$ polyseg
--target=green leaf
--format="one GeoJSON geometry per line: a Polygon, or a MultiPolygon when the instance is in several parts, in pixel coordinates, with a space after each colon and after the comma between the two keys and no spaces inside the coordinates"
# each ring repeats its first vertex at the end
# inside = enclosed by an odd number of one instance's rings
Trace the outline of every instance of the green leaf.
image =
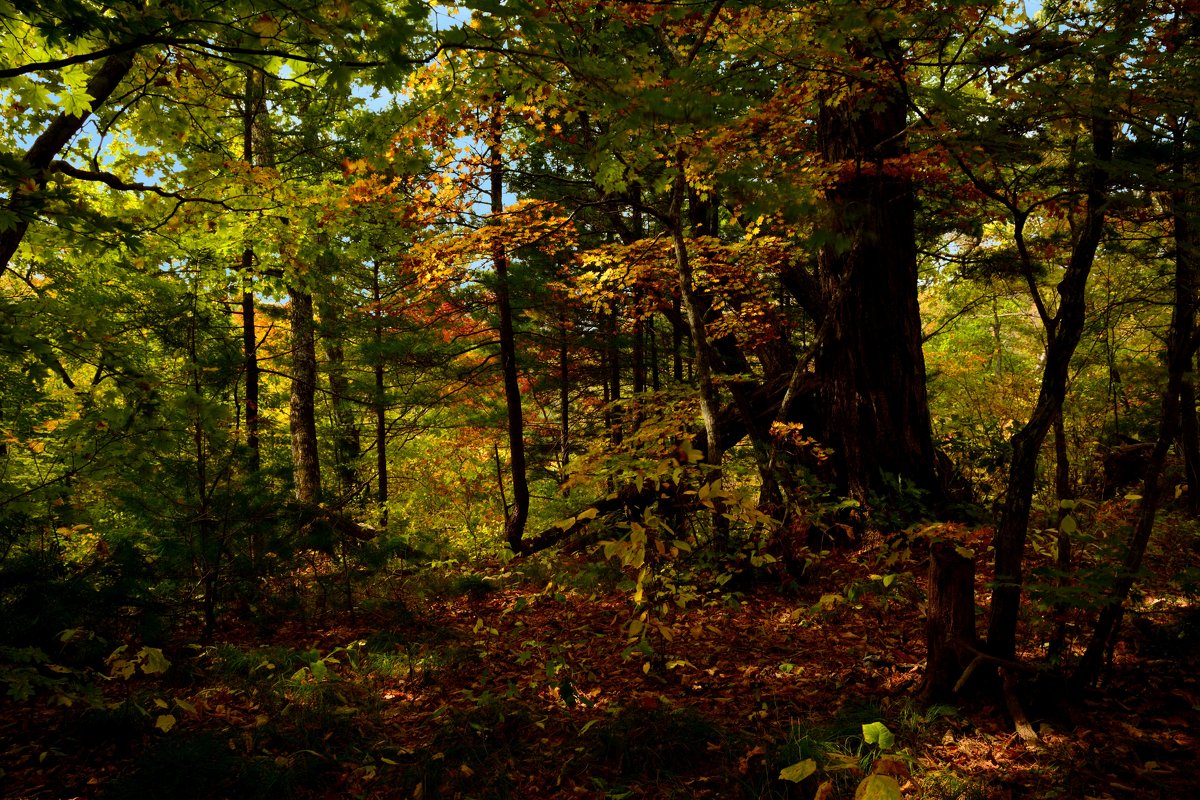
{"type": "Polygon", "coordinates": [[[801,782],[813,774],[817,771],[817,765],[814,759],[809,758],[796,763],[783,769],[779,775],[779,779],[794,782],[801,782]]]}
{"type": "Polygon", "coordinates": [[[156,674],[166,672],[170,666],[170,662],[163,654],[160,648],[144,647],[138,652],[138,658],[141,662],[141,669],[144,674],[156,674]]]}
{"type": "Polygon", "coordinates": [[[881,775],[870,775],[859,784],[855,794],[855,800],[901,800],[902,796],[899,784],[893,777],[881,775]]]}
{"type": "Polygon", "coordinates": [[[881,722],[873,722],[862,726],[864,740],[869,744],[875,744],[882,750],[889,750],[894,744],[895,738],[893,733],[881,722]]]}
{"type": "Polygon", "coordinates": [[[1071,535],[1077,532],[1078,528],[1075,518],[1070,514],[1065,514],[1061,519],[1059,527],[1061,533],[1071,535]]]}

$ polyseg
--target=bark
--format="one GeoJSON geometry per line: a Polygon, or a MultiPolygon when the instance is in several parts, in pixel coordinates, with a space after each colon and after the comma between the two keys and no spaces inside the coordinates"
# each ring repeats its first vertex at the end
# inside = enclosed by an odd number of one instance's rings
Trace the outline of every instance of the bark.
{"type": "MultiPolygon", "coordinates": [[[[258,340],[255,322],[255,298],[252,286],[243,291],[242,304],[243,350],[246,389],[245,395],[246,443],[249,451],[248,468],[254,474],[261,468],[261,458],[259,435],[260,422],[259,409],[260,383],[260,370],[257,356],[258,340]]],[[[264,99],[263,87],[253,70],[247,70],[243,110],[243,128],[242,157],[247,166],[253,167],[255,160],[254,134],[257,118],[263,107],[264,99]]],[[[242,253],[242,279],[249,281],[255,264],[254,248],[247,246],[242,253]]],[[[256,539],[255,548],[256,559],[261,548],[256,539]]]]}
{"type": "Polygon", "coordinates": [[[345,314],[334,303],[324,304],[321,311],[322,345],[326,355],[331,407],[334,425],[333,438],[333,468],[337,477],[342,503],[350,500],[359,490],[356,474],[356,466],[362,450],[360,430],[350,395],[350,384],[346,370],[344,350],[337,321],[345,314]]]}
{"type": "Polygon", "coordinates": [[[827,410],[818,434],[833,450],[842,491],[861,501],[884,487],[883,473],[941,499],[928,409],[917,287],[917,265],[914,227],[915,205],[912,181],[900,160],[907,154],[905,101],[896,88],[861,81],[845,99],[821,105],[818,124],[822,157],[838,174],[826,195],[830,241],[818,254],[818,277],[829,325],[817,357],[816,369],[827,380],[823,402],[827,410]]]}
{"type": "Polygon", "coordinates": [[[683,383],[684,379],[683,372],[683,343],[684,329],[681,302],[678,297],[673,297],[669,319],[671,330],[672,377],[676,385],[683,383]]]}
{"type": "Polygon", "coordinates": [[[292,373],[289,412],[292,460],[296,499],[303,505],[317,505],[321,498],[321,482],[315,416],[315,393],[317,381],[317,369],[312,295],[292,287],[289,291],[289,314],[291,326],[292,373]]]}
{"type": "MultiPolygon", "coordinates": [[[[1068,517],[1073,519],[1074,501],[1070,478],[1070,467],[1067,450],[1063,412],[1061,407],[1053,422],[1055,455],[1055,483],[1058,508],[1056,524],[1057,538],[1057,550],[1056,567],[1059,574],[1056,579],[1057,586],[1062,590],[1069,584],[1072,565],[1072,537],[1065,524],[1068,517]]],[[[1047,648],[1047,659],[1053,663],[1059,659],[1066,645],[1066,619],[1071,607],[1066,602],[1055,603],[1056,628],[1047,648]]]]}
{"type": "Polygon", "coordinates": [[[1188,512],[1194,517],[1200,515],[1200,427],[1197,423],[1197,406],[1194,380],[1196,365],[1194,364],[1185,376],[1180,389],[1180,408],[1181,426],[1180,433],[1187,486],[1187,500],[1188,512]]]}
{"type": "Polygon", "coordinates": [[[608,407],[606,413],[611,441],[617,445],[623,440],[622,415],[619,404],[621,397],[621,376],[619,342],[619,329],[618,325],[619,313],[615,304],[606,321],[605,356],[608,407]]]}
{"type": "Polygon", "coordinates": [[[925,703],[949,701],[954,694],[954,688],[971,662],[976,639],[974,586],[975,562],[960,552],[951,541],[935,542],[931,548],[929,591],[926,615],[927,664],[925,679],[920,694],[925,703]]]}
{"type": "MultiPolygon", "coordinates": [[[[1070,361],[1079,342],[1084,327],[1086,304],[1086,285],[1104,229],[1108,181],[1107,162],[1111,161],[1115,131],[1112,119],[1104,112],[1097,110],[1091,119],[1093,166],[1088,169],[1084,218],[1063,277],[1058,286],[1059,308],[1053,319],[1045,315],[1047,346],[1038,398],[1028,421],[1012,438],[1013,454],[1009,472],[1006,495],[994,541],[995,579],[987,644],[990,653],[1001,659],[1015,659],[1016,635],[1023,576],[1023,558],[1031,511],[1038,455],[1046,434],[1063,404],[1070,361]]],[[[1015,229],[1019,250],[1024,251],[1022,234],[1025,217],[1017,217],[1015,229]]],[[[1102,89],[1108,77],[1101,72],[1096,78],[1102,89]]]]}
{"type": "MultiPolygon", "coordinates": [[[[1174,230],[1177,299],[1175,312],[1180,316],[1179,328],[1188,332],[1195,327],[1197,298],[1197,263],[1200,258],[1200,224],[1197,220],[1197,213],[1200,208],[1200,193],[1189,179],[1193,170],[1188,164],[1187,138],[1190,131],[1194,136],[1194,127],[1186,121],[1177,121],[1174,134],[1174,159],[1173,170],[1177,186],[1172,192],[1171,201],[1174,230]]],[[[1189,511],[1193,516],[1200,514],[1200,427],[1197,422],[1195,379],[1195,364],[1190,361],[1181,378],[1180,395],[1180,438],[1188,490],[1187,500],[1189,511]]]]}
{"type": "Polygon", "coordinates": [[[387,446],[387,435],[385,366],[382,347],[383,339],[383,328],[381,306],[380,271],[377,261],[373,270],[372,293],[374,304],[374,318],[373,333],[375,348],[374,376],[375,384],[374,406],[377,483],[376,501],[381,505],[380,518],[380,526],[386,527],[388,520],[387,502],[389,498],[387,446]]]}
{"type": "MultiPolygon", "coordinates": [[[[32,144],[22,160],[22,165],[34,182],[37,191],[31,192],[23,186],[15,187],[4,208],[17,217],[14,225],[0,232],[0,277],[6,271],[41,204],[39,193],[45,188],[52,163],[58,155],[79,132],[90,113],[79,115],[59,114],[32,144]]],[[[102,106],[130,70],[134,59],[134,50],[111,55],[103,61],[95,75],[88,82],[86,91],[93,98],[92,109],[102,106]]]]}
{"type": "MultiPolygon", "coordinates": [[[[246,445],[249,452],[247,467],[252,474],[258,472],[261,466],[261,451],[259,437],[260,422],[259,413],[260,389],[260,370],[257,357],[257,347],[258,343],[256,327],[255,299],[252,291],[245,290],[242,299],[242,317],[244,360],[244,369],[246,385],[244,402],[246,423],[246,445]]],[[[247,248],[243,255],[243,270],[247,270],[252,266],[253,252],[247,248]]]]}
{"type": "Polygon", "coordinates": [[[567,469],[570,461],[570,408],[569,385],[569,351],[567,306],[564,301],[560,323],[560,337],[558,358],[559,380],[560,450],[560,480],[565,482],[567,469]]]}
{"type": "Polygon", "coordinates": [[[647,330],[650,366],[651,368],[651,387],[652,391],[657,392],[661,390],[661,383],[659,357],[657,338],[657,329],[654,318],[651,317],[647,330]]]}
{"type": "MultiPolygon", "coordinates": [[[[522,552],[522,539],[529,511],[529,497],[524,440],[522,403],[517,370],[517,357],[508,272],[508,253],[498,231],[492,243],[496,303],[498,312],[501,359],[505,396],[510,457],[510,469],[513,488],[513,501],[506,513],[505,538],[513,552],[522,552]]],[[[497,121],[493,134],[490,158],[491,207],[493,218],[497,221],[503,210],[503,173],[500,129],[497,121]]]]}
{"type": "Polygon", "coordinates": [[[684,229],[682,215],[686,186],[682,173],[676,178],[669,218],[682,306],[694,349],[694,367],[700,403],[700,409],[707,437],[706,463],[719,474],[722,463],[722,455],[717,390],[714,380],[713,357],[705,325],[709,302],[697,292],[684,229]]]}

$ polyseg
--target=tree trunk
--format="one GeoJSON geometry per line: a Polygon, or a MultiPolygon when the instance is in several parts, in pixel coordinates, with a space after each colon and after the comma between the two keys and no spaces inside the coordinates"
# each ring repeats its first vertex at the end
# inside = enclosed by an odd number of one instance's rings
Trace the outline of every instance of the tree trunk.
{"type": "Polygon", "coordinates": [[[713,357],[705,325],[705,318],[709,305],[706,299],[697,293],[684,229],[682,216],[686,185],[682,172],[676,179],[669,217],[681,300],[694,348],[694,366],[702,417],[707,435],[707,463],[718,475],[722,465],[722,453],[719,426],[719,411],[717,391],[714,380],[713,357]]]}
{"type": "MultiPolygon", "coordinates": [[[[1075,519],[1073,512],[1075,507],[1070,477],[1070,466],[1068,458],[1063,411],[1061,407],[1053,422],[1055,457],[1055,483],[1058,506],[1056,523],[1057,539],[1057,549],[1056,568],[1059,573],[1055,582],[1060,590],[1065,589],[1071,581],[1072,555],[1072,537],[1066,521],[1075,519]]],[[[1059,601],[1055,606],[1055,630],[1047,648],[1047,660],[1053,663],[1057,662],[1066,646],[1067,625],[1066,620],[1071,607],[1069,603],[1059,601]]]]}
{"type": "MultiPolygon", "coordinates": [[[[259,417],[260,373],[257,356],[257,339],[255,305],[253,290],[245,290],[242,299],[242,313],[244,369],[246,385],[245,392],[246,444],[249,454],[246,468],[252,474],[257,473],[261,466],[261,453],[259,437],[260,422],[259,417]]],[[[243,255],[243,271],[248,270],[252,266],[253,252],[247,248],[243,255]]]]}
{"type": "MultiPolygon", "coordinates": [[[[32,144],[22,160],[22,167],[32,175],[37,192],[31,192],[23,186],[15,188],[4,209],[16,217],[15,223],[0,232],[0,278],[7,269],[40,206],[39,192],[45,188],[51,164],[61,151],[82,128],[90,113],[79,115],[59,114],[32,144]]],[[[92,99],[90,106],[94,109],[102,105],[132,68],[134,54],[133,50],[110,56],[103,61],[95,75],[88,82],[86,92],[92,99]]]]}
{"type": "Polygon", "coordinates": [[[919,695],[925,703],[950,701],[954,693],[954,688],[972,659],[968,647],[975,647],[976,640],[974,580],[975,566],[973,559],[963,554],[952,542],[942,541],[932,544],[929,578],[929,593],[926,614],[927,663],[925,679],[919,695]]]}
{"type": "Polygon", "coordinates": [[[1162,491],[1161,478],[1167,455],[1181,428],[1181,399],[1186,376],[1190,373],[1200,339],[1195,328],[1196,308],[1196,254],[1200,252],[1193,223],[1195,192],[1188,190],[1187,177],[1181,157],[1183,141],[1182,131],[1176,131],[1176,178],[1179,187],[1172,197],[1175,220],[1175,254],[1176,268],[1173,312],[1168,341],[1168,382],[1162,396],[1159,434],[1145,474],[1138,520],[1127,547],[1124,563],[1113,588],[1111,600],[1101,611],[1091,639],[1072,679],[1077,687],[1093,685],[1099,677],[1104,654],[1112,642],[1124,603],[1139,571],[1151,536],[1162,491]]]}
{"type": "Polygon", "coordinates": [[[569,370],[568,310],[564,299],[560,324],[559,361],[559,399],[560,431],[560,481],[565,483],[570,459],[570,425],[569,370]]]}
{"type": "Polygon", "coordinates": [[[619,312],[614,300],[614,307],[606,318],[605,355],[605,362],[607,369],[606,379],[608,383],[608,401],[609,405],[606,415],[609,425],[610,439],[615,444],[620,444],[623,438],[622,423],[623,416],[619,404],[621,397],[621,376],[619,342],[619,312]]]}
{"type": "Polygon", "coordinates": [[[818,278],[827,304],[827,332],[817,356],[817,371],[827,380],[823,401],[826,412],[819,434],[832,448],[842,490],[863,502],[874,492],[902,483],[930,493],[935,502],[942,499],[937,478],[926,387],[918,293],[915,235],[915,202],[911,178],[897,161],[907,155],[905,101],[894,87],[863,81],[851,87],[850,97],[822,104],[817,124],[822,156],[839,175],[826,193],[830,242],[819,251],[818,278]]]}
{"type": "MultiPolygon", "coordinates": [[[[1195,177],[1187,162],[1187,136],[1195,131],[1195,122],[1176,120],[1174,135],[1174,175],[1177,185],[1171,196],[1175,246],[1177,302],[1176,313],[1180,315],[1180,330],[1189,331],[1195,327],[1197,296],[1196,278],[1197,264],[1200,259],[1200,223],[1196,220],[1200,207],[1200,193],[1189,179],[1195,177]]],[[[1198,427],[1195,384],[1195,363],[1189,363],[1182,376],[1180,390],[1180,438],[1188,490],[1188,511],[1194,516],[1200,513],[1200,425],[1198,427]]]]}
{"type": "MultiPolygon", "coordinates": [[[[1112,156],[1115,128],[1107,113],[1096,110],[1091,123],[1094,164],[1088,171],[1085,217],[1062,279],[1058,285],[1059,307],[1055,317],[1046,320],[1047,345],[1039,396],[1029,420],[1012,438],[1013,455],[1008,477],[1006,496],[994,540],[995,578],[987,645],[991,654],[1001,659],[1014,660],[1016,653],[1016,634],[1021,597],[1023,557],[1031,510],[1038,454],[1047,432],[1063,404],[1070,361],[1082,334],[1086,308],[1086,285],[1104,229],[1109,177],[1106,166],[1112,156]]],[[[1015,232],[1023,251],[1023,218],[1018,218],[1015,232]]],[[[1102,70],[1096,79],[1102,89],[1107,83],[1107,76],[1102,70]]]]}
{"type": "MultiPolygon", "coordinates": [[[[252,247],[247,246],[242,253],[242,279],[247,282],[247,288],[243,291],[242,304],[243,351],[246,388],[245,394],[246,442],[249,451],[248,468],[251,473],[257,473],[261,466],[261,458],[259,438],[259,420],[260,371],[257,356],[258,342],[255,318],[255,298],[253,290],[252,275],[255,262],[255,254],[252,247]]],[[[253,167],[255,155],[254,148],[254,131],[257,116],[262,107],[263,94],[252,70],[247,70],[243,112],[243,160],[248,167],[253,167]]]]}
{"type": "Polygon", "coordinates": [[[295,495],[298,501],[305,505],[317,505],[321,498],[321,487],[317,437],[315,421],[315,392],[317,381],[317,369],[312,295],[295,288],[289,288],[289,313],[291,328],[292,373],[289,414],[295,495]]]}
{"type": "Polygon", "coordinates": [[[331,407],[334,426],[333,440],[334,471],[337,477],[342,502],[349,501],[358,491],[356,466],[361,453],[361,434],[350,396],[350,383],[346,371],[344,349],[337,329],[344,312],[333,303],[323,305],[321,313],[322,345],[326,355],[331,407]]]}
{"type": "MultiPolygon", "coordinates": [[[[529,511],[529,498],[523,430],[523,414],[517,367],[517,359],[508,270],[508,255],[501,235],[497,230],[492,245],[496,300],[498,313],[501,360],[506,405],[511,475],[513,487],[513,502],[507,513],[505,535],[510,548],[515,552],[522,552],[522,539],[529,511]]],[[[500,126],[497,119],[494,126],[490,157],[491,207],[494,222],[498,222],[503,210],[503,173],[500,126]]]]}
{"type": "Polygon", "coordinates": [[[670,320],[671,328],[672,377],[676,385],[683,383],[683,342],[684,326],[682,320],[682,310],[680,298],[676,296],[672,300],[670,320]]]}
{"type": "Polygon", "coordinates": [[[377,492],[376,499],[380,506],[380,526],[386,527],[388,520],[389,483],[388,479],[386,399],[385,368],[383,352],[383,328],[381,304],[380,271],[377,261],[373,267],[372,296],[374,303],[374,319],[373,332],[375,351],[374,373],[375,393],[373,400],[375,420],[375,438],[377,481],[377,492]]]}

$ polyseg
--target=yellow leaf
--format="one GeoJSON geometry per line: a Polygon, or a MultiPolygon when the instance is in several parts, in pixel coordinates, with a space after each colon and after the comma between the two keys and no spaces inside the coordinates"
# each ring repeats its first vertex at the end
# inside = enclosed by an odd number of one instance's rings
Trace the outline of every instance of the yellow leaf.
{"type": "Polygon", "coordinates": [[[785,768],[779,773],[779,779],[794,782],[800,782],[816,772],[817,765],[814,759],[809,758],[796,763],[785,768]]]}
{"type": "Polygon", "coordinates": [[[176,719],[173,715],[167,714],[158,716],[154,727],[165,733],[169,732],[176,725],[176,719]]]}

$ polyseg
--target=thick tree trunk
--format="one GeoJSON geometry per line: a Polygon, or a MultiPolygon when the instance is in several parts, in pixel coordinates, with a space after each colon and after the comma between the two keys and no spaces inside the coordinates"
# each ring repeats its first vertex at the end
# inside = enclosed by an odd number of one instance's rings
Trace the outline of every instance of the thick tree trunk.
{"type": "MultiPolygon", "coordinates": [[[[522,552],[522,539],[529,511],[529,497],[523,429],[523,414],[517,367],[517,356],[509,282],[507,249],[498,231],[491,244],[495,279],[495,291],[498,313],[501,360],[506,405],[513,501],[507,512],[505,536],[510,548],[515,552],[522,552]]],[[[493,135],[490,158],[491,206],[493,217],[497,222],[503,210],[503,171],[501,147],[501,133],[497,122],[493,135]]]]}
{"type": "Polygon", "coordinates": [[[321,488],[318,446],[315,419],[315,393],[317,381],[317,369],[312,295],[292,287],[289,291],[289,313],[291,329],[292,372],[289,414],[295,495],[299,502],[306,505],[316,505],[321,500],[321,488]]]}
{"type": "Polygon", "coordinates": [[[915,203],[911,179],[898,160],[907,155],[905,100],[894,87],[861,83],[851,88],[849,97],[820,107],[819,136],[823,158],[838,174],[826,195],[830,243],[819,251],[819,279],[826,302],[827,332],[817,357],[817,370],[826,380],[821,436],[833,449],[842,490],[863,501],[873,492],[903,484],[931,493],[933,501],[940,500],[926,391],[919,304],[914,221],[915,203]]]}
{"type": "MultiPolygon", "coordinates": [[[[1038,455],[1046,434],[1062,407],[1070,362],[1083,330],[1086,306],[1086,285],[1104,229],[1109,176],[1105,164],[1111,160],[1115,132],[1112,119],[1097,110],[1092,120],[1092,148],[1095,164],[1089,170],[1086,193],[1085,217],[1063,277],[1058,286],[1059,306],[1055,317],[1046,319],[1047,346],[1039,395],[1029,421],[1012,437],[1013,455],[1009,471],[1006,495],[994,541],[996,586],[993,593],[987,643],[989,652],[999,659],[1014,660],[1016,653],[1016,636],[1023,576],[1023,558],[1031,511],[1038,455]]],[[[1017,220],[1016,233],[1019,248],[1023,251],[1023,218],[1017,220]]],[[[1106,75],[1096,78],[1102,90],[1108,80],[1106,75]]]]}
{"type": "MultiPolygon", "coordinates": [[[[4,208],[16,218],[14,223],[0,232],[0,277],[6,271],[41,204],[38,192],[45,188],[51,164],[61,151],[79,133],[90,113],[79,115],[59,114],[32,144],[22,160],[22,167],[32,176],[37,192],[31,192],[22,185],[14,189],[4,208]]],[[[133,50],[110,56],[103,61],[95,75],[88,82],[86,92],[92,99],[91,108],[96,109],[105,102],[131,69],[135,54],[133,50]]]]}
{"type": "Polygon", "coordinates": [[[971,661],[971,650],[976,644],[975,605],[974,586],[975,562],[951,542],[941,541],[932,545],[929,578],[929,592],[926,615],[927,664],[925,679],[920,694],[923,701],[928,703],[949,701],[954,693],[954,688],[971,661]]]}

